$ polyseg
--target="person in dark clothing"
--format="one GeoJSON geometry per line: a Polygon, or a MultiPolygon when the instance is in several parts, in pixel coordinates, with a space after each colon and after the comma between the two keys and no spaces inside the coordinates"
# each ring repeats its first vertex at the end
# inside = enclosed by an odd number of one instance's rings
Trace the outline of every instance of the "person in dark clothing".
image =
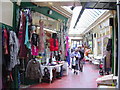
{"type": "Polygon", "coordinates": [[[82,63],[84,56],[84,48],[81,46],[79,46],[78,49],[81,56],[81,58],[79,60],[79,71],[81,71],[82,73],[83,69],[83,61],[82,63]]]}

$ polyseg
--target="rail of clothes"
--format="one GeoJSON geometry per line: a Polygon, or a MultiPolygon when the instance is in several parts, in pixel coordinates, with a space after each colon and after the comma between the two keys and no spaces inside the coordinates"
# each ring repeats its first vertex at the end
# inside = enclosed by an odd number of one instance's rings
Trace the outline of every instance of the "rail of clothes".
{"type": "MultiPolygon", "coordinates": [[[[46,42],[44,38],[45,36],[45,34],[43,28],[43,23],[41,20],[39,23],[40,26],[39,33],[36,33],[36,29],[35,26],[32,26],[32,18],[30,9],[21,9],[20,12],[20,14],[18,18],[19,21],[17,22],[19,25],[18,31],[17,29],[15,33],[13,30],[9,30],[9,28],[3,26],[2,29],[2,53],[3,57],[2,62],[3,60],[2,67],[2,68],[4,72],[2,73],[3,79],[3,88],[7,88],[11,87],[11,82],[18,83],[17,88],[21,87],[20,86],[20,84],[30,84],[29,81],[29,79],[26,79],[26,70],[30,60],[35,59],[33,58],[43,53],[45,57],[45,52],[44,54],[45,48],[45,43],[43,42],[46,42]],[[13,74],[14,70],[16,72],[13,74]],[[17,69],[17,70],[15,69],[16,67],[17,69]]],[[[59,48],[59,44],[58,40],[57,35],[56,33],[53,33],[51,38],[48,40],[50,44],[49,48],[51,53],[50,56],[50,62],[52,62],[52,59],[55,58],[56,60],[60,60],[60,55],[58,50],[59,48]]]]}
{"type": "MultiPolygon", "coordinates": [[[[44,43],[49,43],[49,46],[47,46],[50,52],[49,56],[48,54],[49,62],[50,63],[54,61],[61,61],[61,57],[60,55],[65,52],[60,51],[60,40],[62,40],[58,38],[57,33],[54,33],[50,35],[49,40],[46,40],[45,36],[45,32],[43,29],[44,25],[43,21],[39,20],[39,25],[40,29],[36,29],[36,26],[33,26],[32,23],[32,11],[29,9],[20,9],[19,13],[17,16],[17,28],[16,30],[10,29],[6,27],[2,26],[2,53],[3,57],[2,62],[3,60],[2,67],[3,71],[4,71],[2,76],[4,76],[2,82],[3,80],[3,88],[7,88],[11,87],[11,82],[15,83],[19,83],[18,84],[16,88],[20,88],[20,84],[30,84],[28,76],[26,79],[27,74],[26,76],[27,67],[29,66],[29,62],[35,58],[33,57],[39,56],[43,56],[45,57],[48,53],[48,51],[45,52],[47,44],[44,43]]],[[[68,49],[68,41],[67,42],[66,47],[67,47],[66,52],[68,49]]],[[[69,39],[67,37],[66,39],[67,41],[69,39]]],[[[68,54],[69,53],[66,53],[66,57],[68,54]]],[[[69,61],[69,58],[66,59],[69,61]]],[[[43,60],[45,61],[44,58],[43,60]]]]}
{"type": "Polygon", "coordinates": [[[15,69],[16,65],[20,64],[19,57],[18,59],[19,46],[19,42],[16,34],[13,30],[12,32],[12,29],[6,28],[3,24],[2,29],[2,88],[12,88],[12,85],[14,88],[13,84],[16,79],[17,78],[18,84],[18,88],[20,85],[20,73],[18,72],[16,73],[15,71],[15,69]],[[15,73],[17,74],[15,75],[15,74],[15,73]],[[17,76],[15,77],[13,76],[15,76],[17,76]]]}

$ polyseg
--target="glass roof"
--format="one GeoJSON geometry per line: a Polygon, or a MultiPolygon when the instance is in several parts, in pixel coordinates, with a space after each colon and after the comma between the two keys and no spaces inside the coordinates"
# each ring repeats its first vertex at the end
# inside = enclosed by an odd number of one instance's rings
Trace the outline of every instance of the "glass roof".
{"type": "Polygon", "coordinates": [[[77,8],[77,7],[73,10],[73,14],[70,27],[69,34],[81,34],[93,23],[106,11],[108,10],[94,9],[85,9],[83,13],[76,26],[75,29],[73,28],[77,19],[81,9],[81,7],[77,8]]]}

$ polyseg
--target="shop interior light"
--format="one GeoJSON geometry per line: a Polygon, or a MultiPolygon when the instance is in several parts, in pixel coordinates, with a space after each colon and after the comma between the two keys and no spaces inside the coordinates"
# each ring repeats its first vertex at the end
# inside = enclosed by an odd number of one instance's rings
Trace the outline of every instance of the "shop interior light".
{"type": "Polygon", "coordinates": [[[52,6],[54,4],[52,2],[48,2],[50,3],[48,4],[52,6]]]}
{"type": "Polygon", "coordinates": [[[75,7],[76,6],[73,6],[69,9],[73,10],[75,7]]]}
{"type": "Polygon", "coordinates": [[[45,28],[44,29],[44,30],[52,33],[56,33],[58,32],[45,28]]]}
{"type": "Polygon", "coordinates": [[[72,7],[69,9],[73,10],[75,7],[75,0],[74,3],[72,7]]]}
{"type": "Polygon", "coordinates": [[[52,10],[48,10],[48,14],[52,15],[50,14],[52,14],[52,10]]]}

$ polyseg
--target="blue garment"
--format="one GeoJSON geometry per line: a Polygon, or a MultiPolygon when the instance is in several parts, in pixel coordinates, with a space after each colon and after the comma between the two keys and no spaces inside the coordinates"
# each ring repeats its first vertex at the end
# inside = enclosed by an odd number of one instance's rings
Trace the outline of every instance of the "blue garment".
{"type": "Polygon", "coordinates": [[[69,49],[67,53],[68,53],[67,59],[66,57],[66,61],[68,62],[68,65],[70,65],[70,56],[69,49]]]}
{"type": "Polygon", "coordinates": [[[20,72],[18,70],[18,87],[19,89],[21,84],[20,77],[20,72]]]}
{"type": "Polygon", "coordinates": [[[27,15],[26,18],[26,30],[25,39],[25,43],[24,43],[28,49],[31,49],[31,45],[29,41],[28,28],[28,22],[29,20],[27,15]]]}

